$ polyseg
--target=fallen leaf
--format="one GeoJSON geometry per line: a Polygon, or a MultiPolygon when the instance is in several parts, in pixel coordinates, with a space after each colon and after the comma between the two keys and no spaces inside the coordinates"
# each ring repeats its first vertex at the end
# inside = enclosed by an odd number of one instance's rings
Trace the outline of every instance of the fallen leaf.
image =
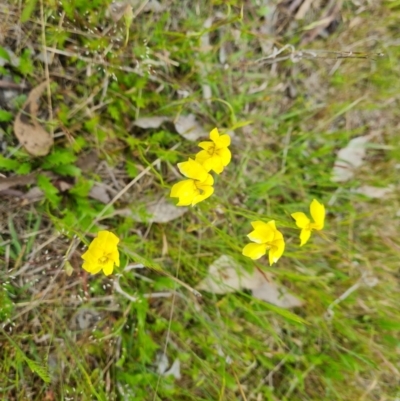
{"type": "Polygon", "coordinates": [[[222,294],[234,292],[243,289],[251,290],[253,296],[258,299],[265,301],[282,308],[290,308],[302,306],[303,302],[299,299],[287,291],[286,287],[274,283],[270,277],[256,269],[251,273],[245,271],[231,256],[223,255],[209,266],[209,271],[207,277],[200,282],[196,287],[196,289],[218,294],[222,294]]]}
{"type": "Polygon", "coordinates": [[[257,269],[251,274],[242,269],[240,265],[231,257],[226,255],[222,255],[210,265],[207,277],[200,282],[196,287],[196,289],[218,294],[222,294],[234,292],[244,288],[254,287],[261,282],[261,274],[257,269]]]}
{"type": "Polygon", "coordinates": [[[371,135],[367,135],[354,138],[349,142],[347,146],[339,151],[333,168],[333,172],[331,180],[334,182],[344,182],[350,179],[354,176],[355,169],[361,166],[366,153],[366,145],[371,138],[371,135]]]}
{"type": "Polygon", "coordinates": [[[109,12],[111,17],[114,22],[118,22],[124,15],[130,12],[132,12],[132,7],[129,3],[128,1],[115,1],[110,4],[110,5],[108,9],[109,12]]]}
{"type": "Polygon", "coordinates": [[[47,81],[43,83],[31,90],[25,103],[22,109],[18,114],[14,122],[14,132],[18,139],[21,145],[25,148],[27,152],[34,156],[43,156],[49,153],[54,141],[52,135],[45,130],[37,121],[38,102],[47,85],[47,81]]]}
{"type": "Polygon", "coordinates": [[[178,207],[170,203],[164,198],[158,201],[151,201],[145,205],[145,213],[134,212],[129,209],[124,209],[119,211],[119,214],[131,216],[135,221],[141,222],[152,223],[166,223],[176,219],[180,217],[188,211],[188,208],[184,207],[178,207]]]}
{"type": "Polygon", "coordinates": [[[81,172],[92,172],[95,168],[98,165],[99,161],[98,155],[96,150],[92,150],[87,153],[83,154],[80,155],[78,159],[75,163],[76,167],[77,167],[83,171],[81,172]]]}
{"type": "Polygon", "coordinates": [[[193,141],[197,141],[201,137],[207,136],[208,134],[204,128],[200,125],[196,118],[194,114],[190,114],[186,116],[180,116],[176,119],[174,123],[176,131],[183,137],[188,140],[193,141]]]}
{"type": "Polygon", "coordinates": [[[149,117],[142,117],[137,119],[133,124],[138,127],[145,129],[155,129],[160,127],[164,122],[169,120],[169,118],[164,116],[153,116],[149,117]]]}
{"type": "Polygon", "coordinates": [[[252,289],[252,295],[256,298],[270,303],[285,309],[302,306],[303,302],[295,296],[289,293],[285,287],[278,285],[271,281],[269,282],[264,279],[264,282],[258,287],[252,289]]]}
{"type": "Polygon", "coordinates": [[[165,377],[168,376],[174,376],[177,380],[181,379],[180,366],[180,361],[176,358],[172,365],[167,371],[167,369],[169,365],[169,360],[165,353],[159,353],[156,357],[157,373],[165,377]]]}
{"type": "Polygon", "coordinates": [[[160,13],[164,11],[165,10],[167,6],[166,5],[162,5],[158,0],[149,0],[146,4],[143,11],[146,12],[160,13]]]}
{"type": "Polygon", "coordinates": [[[65,263],[65,264],[64,268],[67,275],[67,276],[71,276],[73,272],[73,268],[70,262],[67,260],[65,263]]]}
{"type": "Polygon", "coordinates": [[[353,192],[364,195],[370,198],[376,199],[380,199],[385,197],[393,192],[394,189],[393,186],[389,186],[385,188],[366,185],[356,188],[353,192]]]}
{"type": "Polygon", "coordinates": [[[104,204],[108,204],[109,203],[111,199],[105,187],[104,186],[97,183],[94,183],[88,194],[90,198],[94,199],[104,204]]]}
{"type": "Polygon", "coordinates": [[[175,359],[175,360],[169,370],[168,370],[162,375],[167,376],[173,376],[176,378],[174,379],[180,380],[181,378],[180,367],[180,363],[179,359],[175,359]]]}
{"type": "Polygon", "coordinates": [[[151,204],[147,205],[147,212],[152,216],[146,221],[157,223],[166,223],[176,219],[180,217],[188,211],[188,208],[182,207],[178,207],[166,201],[166,199],[162,199],[161,201],[151,204]]]}
{"type": "Polygon", "coordinates": [[[73,316],[69,324],[69,329],[76,331],[81,330],[86,330],[95,327],[98,322],[101,318],[100,314],[95,309],[91,308],[80,308],[73,316]]]}
{"type": "Polygon", "coordinates": [[[157,373],[163,375],[166,371],[169,365],[169,361],[168,358],[165,353],[160,353],[156,355],[156,357],[157,373]]]}
{"type": "Polygon", "coordinates": [[[40,200],[44,198],[44,193],[39,187],[35,186],[31,188],[30,188],[26,194],[24,195],[24,199],[25,199],[31,202],[35,202],[40,200]]]}

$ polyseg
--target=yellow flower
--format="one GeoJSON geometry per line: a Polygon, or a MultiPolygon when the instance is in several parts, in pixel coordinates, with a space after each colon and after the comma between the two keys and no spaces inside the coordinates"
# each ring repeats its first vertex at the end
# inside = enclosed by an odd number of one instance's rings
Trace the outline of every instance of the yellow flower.
{"type": "Polygon", "coordinates": [[[120,263],[119,258],[119,252],[117,246],[119,239],[116,235],[108,231],[99,231],[97,236],[91,243],[87,251],[81,256],[84,261],[82,268],[92,274],[96,274],[102,270],[106,276],[112,274],[114,265],[119,266],[120,263]]]}
{"type": "Polygon", "coordinates": [[[248,244],[243,248],[242,254],[249,257],[254,260],[258,259],[264,255],[269,249],[269,261],[270,265],[277,262],[284,252],[285,244],[283,236],[281,232],[277,230],[274,220],[267,222],[257,221],[251,223],[254,229],[247,237],[252,241],[256,243],[252,244],[248,244]]]}
{"type": "Polygon", "coordinates": [[[196,156],[196,161],[203,165],[207,172],[212,170],[219,175],[230,162],[231,158],[231,153],[228,148],[230,144],[231,140],[228,134],[219,135],[218,129],[216,128],[210,132],[210,137],[211,141],[206,141],[200,142],[198,146],[203,149],[196,156]]]}
{"type": "Polygon", "coordinates": [[[189,158],[188,162],[178,163],[178,167],[181,173],[190,179],[181,181],[173,185],[171,190],[170,197],[175,197],[179,198],[178,206],[183,206],[194,205],[204,200],[213,194],[214,190],[213,186],[214,182],[213,178],[200,163],[194,160],[189,158]]]}
{"type": "Polygon", "coordinates": [[[307,242],[310,237],[312,230],[322,230],[324,226],[325,214],[325,209],[324,205],[320,203],[315,199],[310,203],[310,213],[314,221],[313,223],[304,213],[300,212],[292,213],[291,216],[295,219],[297,227],[301,229],[300,238],[301,241],[300,246],[303,246],[307,242]]]}

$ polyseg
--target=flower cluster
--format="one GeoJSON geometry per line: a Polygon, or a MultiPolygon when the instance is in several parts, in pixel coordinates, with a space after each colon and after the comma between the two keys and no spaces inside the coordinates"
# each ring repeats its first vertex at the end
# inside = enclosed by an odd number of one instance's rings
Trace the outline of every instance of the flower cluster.
{"type": "MultiPolygon", "coordinates": [[[[187,178],[173,185],[170,196],[178,198],[178,206],[194,205],[210,197],[214,191],[213,185],[214,181],[211,171],[220,174],[229,163],[231,159],[231,153],[229,149],[230,139],[228,135],[220,135],[216,128],[211,131],[210,136],[211,141],[200,142],[199,147],[203,149],[197,153],[194,159],[190,158],[186,162],[178,163],[179,171],[187,178]]],[[[275,221],[265,222],[258,220],[252,222],[253,231],[248,234],[248,238],[252,241],[243,248],[242,254],[254,260],[259,259],[267,253],[270,265],[277,262],[283,254],[285,249],[285,242],[282,232],[277,229],[275,221]]],[[[113,272],[114,265],[119,266],[118,237],[109,231],[100,231],[87,250],[82,256],[84,262],[82,268],[94,275],[102,270],[106,276],[113,272]]],[[[325,207],[315,199],[310,203],[310,214],[313,220],[309,219],[302,211],[291,214],[297,226],[300,230],[300,246],[304,245],[309,239],[313,230],[323,230],[325,218],[325,207]]]]}
{"type": "Polygon", "coordinates": [[[220,135],[216,127],[210,133],[210,137],[211,141],[204,141],[199,143],[198,146],[203,149],[197,153],[194,160],[190,158],[187,162],[178,163],[178,167],[182,175],[188,178],[173,185],[171,190],[170,197],[178,198],[177,206],[185,206],[194,205],[206,199],[212,195],[214,191],[213,185],[215,181],[209,171],[213,171],[219,175],[230,162],[231,158],[231,153],[228,148],[230,144],[230,138],[228,134],[220,135]]]}
{"type": "MultiPolygon", "coordinates": [[[[247,244],[243,249],[242,254],[254,260],[258,259],[268,252],[269,260],[270,265],[277,262],[284,252],[285,246],[284,238],[281,232],[276,228],[275,221],[273,220],[266,223],[259,221],[255,221],[251,223],[254,230],[247,236],[253,243],[247,244]]],[[[310,209],[310,213],[313,219],[313,223],[303,212],[297,212],[290,215],[295,219],[297,227],[301,229],[300,236],[300,246],[304,245],[310,237],[312,230],[322,230],[324,226],[325,214],[325,207],[315,199],[311,202],[310,209]]]]}

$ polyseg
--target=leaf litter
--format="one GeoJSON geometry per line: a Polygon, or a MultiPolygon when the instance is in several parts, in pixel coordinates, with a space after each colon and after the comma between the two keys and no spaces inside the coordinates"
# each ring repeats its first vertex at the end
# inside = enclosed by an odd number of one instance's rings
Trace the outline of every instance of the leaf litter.
{"type": "Polygon", "coordinates": [[[189,114],[184,116],[180,115],[174,120],[171,118],[164,116],[149,116],[141,117],[134,121],[133,125],[143,129],[155,129],[160,128],[163,123],[171,121],[173,122],[176,132],[180,135],[187,140],[192,141],[197,141],[199,138],[208,136],[208,131],[200,124],[194,114],[189,114]]]}
{"type": "Polygon", "coordinates": [[[303,302],[298,298],[288,292],[287,288],[272,281],[271,277],[265,273],[262,273],[256,269],[251,273],[246,271],[231,257],[227,255],[222,255],[209,266],[208,274],[196,287],[196,289],[205,291],[216,294],[223,294],[235,292],[244,289],[250,290],[255,298],[268,302],[276,306],[287,309],[302,306],[303,302]]]}
{"type": "Polygon", "coordinates": [[[21,110],[18,114],[14,122],[14,132],[20,143],[26,150],[29,153],[34,156],[44,156],[48,154],[54,142],[53,136],[49,133],[39,124],[37,115],[39,108],[38,102],[45,89],[47,86],[47,82],[44,82],[31,90],[26,101],[21,110]]]}
{"type": "Polygon", "coordinates": [[[144,214],[137,211],[132,211],[129,209],[123,209],[118,211],[118,214],[129,216],[134,220],[139,222],[150,223],[167,223],[176,219],[184,215],[189,209],[185,207],[178,207],[168,202],[166,198],[162,198],[161,200],[155,201],[146,202],[144,206],[144,214]]]}
{"type": "Polygon", "coordinates": [[[363,136],[356,137],[350,140],[346,147],[339,150],[333,169],[331,180],[334,182],[345,182],[351,179],[355,175],[355,170],[363,164],[366,153],[367,145],[374,136],[376,136],[376,132],[363,136]]]}

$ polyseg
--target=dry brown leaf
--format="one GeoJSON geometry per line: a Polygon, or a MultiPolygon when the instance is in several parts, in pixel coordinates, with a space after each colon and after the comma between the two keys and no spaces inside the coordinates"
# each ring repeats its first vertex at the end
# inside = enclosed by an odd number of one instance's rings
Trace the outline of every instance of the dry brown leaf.
{"type": "Polygon", "coordinates": [[[169,118],[164,116],[153,116],[149,117],[142,117],[137,119],[134,123],[135,126],[145,129],[155,129],[160,127],[164,122],[169,120],[169,118]]]}
{"type": "Polygon", "coordinates": [[[186,139],[192,141],[197,141],[200,137],[207,136],[207,132],[199,123],[196,119],[195,114],[190,114],[186,116],[180,116],[174,121],[176,131],[186,139]]]}
{"type": "Polygon", "coordinates": [[[25,148],[27,152],[34,156],[43,156],[49,153],[54,141],[53,136],[49,133],[39,124],[37,120],[38,102],[48,83],[44,82],[31,90],[25,103],[22,109],[18,114],[14,122],[14,132],[18,139],[21,145],[25,148]]]}
{"type": "Polygon", "coordinates": [[[258,299],[262,300],[283,308],[300,307],[303,303],[300,299],[289,293],[285,287],[274,283],[270,277],[256,269],[251,273],[245,271],[231,256],[223,255],[209,266],[209,271],[207,277],[200,282],[196,287],[196,289],[218,294],[222,294],[234,292],[243,289],[251,290],[253,296],[258,299]]]}

